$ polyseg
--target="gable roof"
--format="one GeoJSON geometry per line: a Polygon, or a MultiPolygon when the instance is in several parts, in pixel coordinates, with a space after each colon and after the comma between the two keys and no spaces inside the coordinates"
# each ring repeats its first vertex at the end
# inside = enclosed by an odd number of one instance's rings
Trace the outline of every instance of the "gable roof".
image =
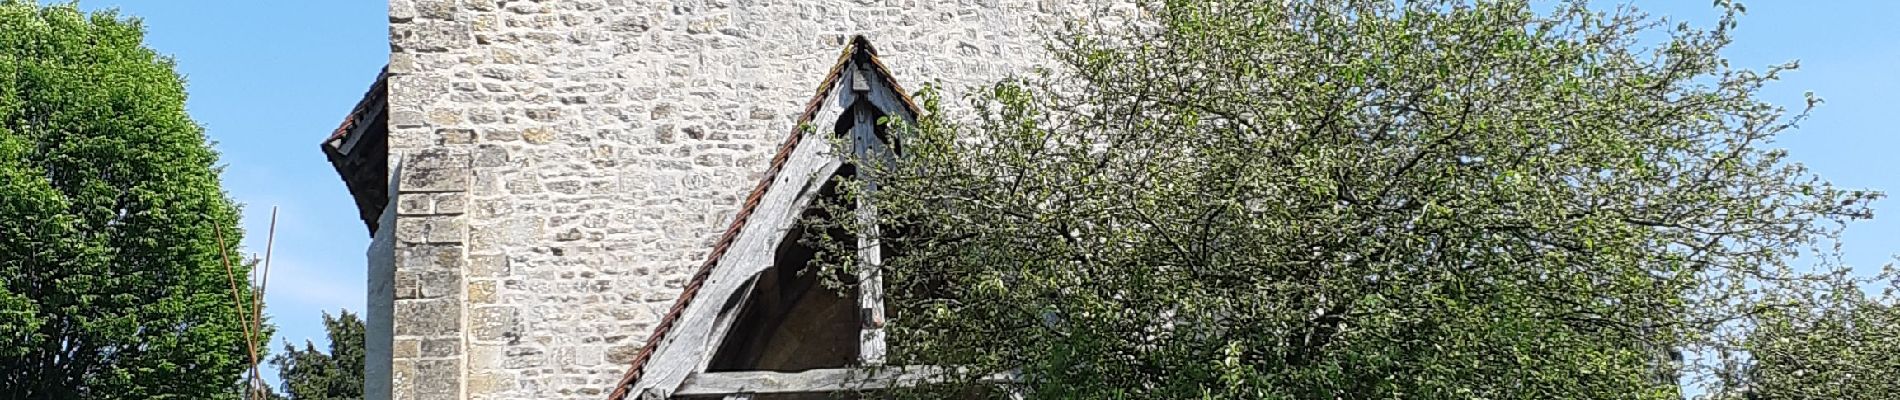
{"type": "Polygon", "coordinates": [[[387,108],[387,86],[388,70],[386,66],[377,76],[368,90],[342,122],[321,143],[322,150],[351,193],[362,219],[372,236],[378,228],[378,221],[389,199],[388,188],[387,108]]]}
{"type": "Polygon", "coordinates": [[[772,159],[760,181],[749,194],[729,226],[715,243],[706,260],[686,284],[677,300],[655,327],[643,347],[635,356],[627,372],[608,396],[608,400],[622,400],[628,398],[635,386],[646,373],[647,366],[687,309],[699,295],[707,280],[739,237],[743,229],[775,182],[801,141],[803,128],[811,123],[825,106],[825,101],[841,83],[854,59],[865,59],[875,70],[875,75],[883,78],[883,83],[895,91],[902,107],[912,115],[921,115],[921,109],[901,88],[878,58],[872,44],[863,35],[855,35],[842,51],[837,62],[820,82],[815,93],[793,125],[793,129],[772,159]]]}

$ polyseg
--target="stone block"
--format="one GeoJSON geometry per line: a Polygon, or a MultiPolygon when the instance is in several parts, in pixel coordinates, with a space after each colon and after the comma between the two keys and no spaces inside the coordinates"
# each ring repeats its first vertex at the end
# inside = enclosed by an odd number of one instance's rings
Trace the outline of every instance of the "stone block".
{"type": "Polygon", "coordinates": [[[511,274],[507,257],[500,255],[470,255],[468,262],[467,276],[472,279],[483,278],[500,278],[509,276],[511,274]]]}
{"type": "Polygon", "coordinates": [[[451,244],[416,244],[403,246],[396,249],[396,258],[397,270],[415,273],[430,271],[459,271],[464,267],[465,263],[462,256],[464,252],[462,246],[451,244]]]}
{"type": "Polygon", "coordinates": [[[410,21],[415,17],[416,13],[415,1],[411,0],[391,0],[388,11],[390,20],[394,26],[410,21]]]}
{"type": "MultiPolygon", "coordinates": [[[[504,172],[493,169],[479,169],[472,174],[473,180],[468,193],[479,198],[489,198],[488,202],[494,202],[493,196],[503,193],[501,178],[504,172]]],[[[489,212],[479,215],[472,216],[476,220],[495,217],[497,213],[489,212]]],[[[472,212],[480,212],[493,210],[493,206],[485,209],[476,209],[472,212]]],[[[465,204],[463,212],[471,212],[465,204]]]]}
{"type": "Polygon", "coordinates": [[[471,177],[471,170],[468,165],[464,165],[452,167],[434,167],[419,165],[404,164],[400,179],[400,187],[405,193],[412,192],[428,192],[463,191],[468,188],[471,177]]]}
{"type": "Polygon", "coordinates": [[[414,196],[398,196],[397,214],[402,215],[419,215],[428,214],[433,212],[433,203],[429,196],[419,195],[414,196]]]}
{"type": "Polygon", "coordinates": [[[427,217],[416,217],[424,220],[427,227],[427,231],[423,240],[428,243],[462,243],[466,237],[466,228],[463,217],[457,216],[429,216],[427,217]]]}
{"type": "Polygon", "coordinates": [[[503,355],[507,346],[495,344],[469,343],[465,346],[466,354],[464,358],[468,363],[468,368],[475,371],[501,369],[505,358],[503,355]]]}
{"type": "Polygon", "coordinates": [[[412,51],[422,53],[438,53],[466,49],[474,45],[467,22],[447,20],[424,20],[418,19],[391,27],[391,47],[400,51],[412,51]]]}
{"type": "Polygon", "coordinates": [[[421,18],[444,20],[454,20],[457,9],[456,0],[414,0],[417,16],[421,18]]]}
{"type": "Polygon", "coordinates": [[[562,114],[560,108],[539,108],[526,110],[524,114],[530,119],[539,122],[552,122],[560,118],[562,114]]]}
{"type": "Polygon", "coordinates": [[[400,360],[416,358],[421,356],[421,341],[416,339],[393,339],[392,358],[400,360]]]}
{"type": "Polygon", "coordinates": [[[571,195],[581,193],[584,186],[581,182],[573,180],[561,180],[545,183],[545,187],[549,190],[557,193],[571,195]]]}
{"type": "Polygon", "coordinates": [[[497,341],[512,342],[519,339],[520,332],[518,325],[518,312],[516,308],[507,306],[488,306],[471,308],[469,329],[474,340],[481,341],[497,341]]]}
{"type": "Polygon", "coordinates": [[[459,128],[446,128],[442,129],[438,129],[435,133],[440,143],[447,145],[466,144],[473,143],[475,136],[473,129],[459,128]]]}
{"type": "Polygon", "coordinates": [[[510,142],[522,140],[523,133],[520,129],[508,128],[495,128],[491,129],[486,129],[483,133],[483,140],[491,142],[510,142]]]}
{"type": "Polygon", "coordinates": [[[461,271],[426,271],[415,275],[418,283],[419,293],[419,298],[428,299],[451,298],[458,298],[462,291],[461,280],[461,271]]]}
{"type": "Polygon", "coordinates": [[[421,297],[419,273],[412,271],[397,271],[394,273],[393,294],[394,299],[416,299],[421,297]]]}
{"type": "MultiPolygon", "coordinates": [[[[499,110],[492,108],[478,108],[469,110],[466,112],[469,122],[476,124],[491,124],[500,121],[500,114],[499,110]]],[[[473,85],[473,82],[463,82],[468,84],[473,85]]]]}
{"type": "Polygon", "coordinates": [[[472,11],[487,12],[495,11],[498,8],[500,0],[463,0],[464,7],[472,11]]]}
{"type": "Polygon", "coordinates": [[[462,303],[456,299],[425,299],[421,300],[402,300],[395,302],[393,315],[395,336],[414,336],[431,337],[459,334],[461,327],[461,315],[462,303]]]}
{"type": "Polygon", "coordinates": [[[425,358],[440,358],[457,356],[461,354],[461,340],[458,338],[445,338],[441,339],[424,339],[420,341],[420,357],[425,358]]]}
{"type": "Polygon", "coordinates": [[[561,365],[578,366],[589,366],[598,365],[605,361],[604,353],[602,346],[571,346],[557,349],[555,362],[561,365]]]}
{"type": "Polygon", "coordinates": [[[433,212],[437,214],[462,214],[466,212],[468,195],[465,193],[455,192],[434,194],[430,196],[433,212]]]}
{"type": "Polygon", "coordinates": [[[451,399],[460,396],[461,361],[453,359],[443,360],[415,360],[415,378],[413,390],[420,399],[451,399]]]}
{"type": "Polygon", "coordinates": [[[553,129],[542,127],[526,128],[522,133],[522,137],[526,142],[536,144],[546,144],[552,142],[555,136],[553,129]]]}
{"type": "Polygon", "coordinates": [[[471,304],[497,304],[497,299],[496,294],[497,282],[492,280],[478,280],[474,281],[470,281],[467,290],[467,301],[471,304]]]}
{"type": "Polygon", "coordinates": [[[677,142],[676,129],[674,125],[670,124],[662,124],[654,127],[654,137],[655,141],[661,144],[672,144],[677,142]]]}
{"type": "Polygon", "coordinates": [[[512,248],[521,249],[538,241],[544,231],[541,219],[529,217],[515,218],[511,216],[507,219],[498,221],[490,221],[482,226],[471,228],[469,243],[477,248],[491,249],[512,248]]]}
{"type": "Polygon", "coordinates": [[[543,189],[538,178],[529,174],[518,174],[511,179],[507,179],[503,184],[508,193],[512,195],[528,195],[541,192],[543,189]]]}
{"type": "Polygon", "coordinates": [[[484,144],[477,147],[475,151],[472,166],[479,168],[495,168],[508,166],[509,156],[507,149],[501,146],[490,144],[484,144]]]}
{"type": "Polygon", "coordinates": [[[610,347],[606,353],[606,362],[613,364],[630,364],[638,354],[642,347],[639,345],[624,345],[610,347]]]}
{"type": "Polygon", "coordinates": [[[401,400],[418,400],[423,398],[414,391],[418,378],[414,360],[398,359],[392,362],[391,381],[391,398],[401,400]]]}
{"type": "MultiPolygon", "coordinates": [[[[398,242],[407,243],[422,243],[426,238],[428,227],[426,221],[418,218],[410,217],[396,217],[395,238],[398,242]]],[[[408,196],[401,196],[398,198],[426,197],[424,196],[410,195],[408,196]]]]}
{"type": "Polygon", "coordinates": [[[548,365],[546,352],[539,348],[534,347],[516,346],[507,346],[504,355],[503,368],[510,369],[516,369],[539,368],[548,365]]]}
{"type": "Polygon", "coordinates": [[[443,169],[466,169],[469,165],[470,158],[464,149],[438,148],[415,151],[407,155],[404,160],[404,168],[443,169]]]}
{"type": "Polygon", "coordinates": [[[500,25],[498,16],[491,14],[477,14],[467,18],[472,31],[476,33],[476,42],[485,44],[492,41],[492,35],[500,25]]]}
{"type": "MultiPolygon", "coordinates": [[[[393,129],[403,129],[420,127],[424,125],[425,121],[422,113],[414,111],[390,111],[389,126],[393,129]]],[[[415,141],[403,141],[408,135],[393,136],[389,139],[391,147],[403,148],[423,144],[415,141]]]]}
{"type": "Polygon", "coordinates": [[[390,61],[387,67],[390,74],[400,74],[409,73],[416,70],[416,58],[414,54],[406,53],[392,53],[390,56],[390,61]]]}
{"type": "Polygon", "coordinates": [[[469,374],[469,389],[471,393],[498,393],[514,389],[515,383],[514,375],[510,374],[491,372],[478,372],[469,374]]]}

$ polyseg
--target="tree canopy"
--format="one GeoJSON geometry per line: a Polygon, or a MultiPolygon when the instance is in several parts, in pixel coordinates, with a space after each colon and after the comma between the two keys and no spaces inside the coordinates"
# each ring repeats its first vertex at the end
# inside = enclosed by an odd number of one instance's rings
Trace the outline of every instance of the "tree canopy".
{"type": "Polygon", "coordinates": [[[237,209],[220,189],[217,159],[202,131],[185,112],[185,90],[171,60],[144,46],[142,23],[110,12],[84,13],[71,5],[43,6],[31,1],[0,0],[0,222],[0,378],[0,397],[43,399],[228,399],[248,362],[244,331],[232,291],[249,303],[250,285],[233,285],[249,271],[243,264],[227,270],[222,256],[237,250],[237,209]]]}
{"type": "Polygon", "coordinates": [[[1900,370],[1900,289],[1900,271],[1890,268],[1872,283],[1884,287],[1878,295],[1871,295],[1859,289],[1866,282],[1839,276],[1821,289],[1779,293],[1767,301],[1794,306],[1774,307],[1750,319],[1752,329],[1739,346],[1724,354],[1726,360],[1738,364],[1725,381],[1726,394],[1753,400],[1790,399],[1881,399],[1900,398],[1900,382],[1893,378],[1900,370]]]}
{"type": "Polygon", "coordinates": [[[356,315],[344,309],[338,316],[324,314],[323,321],[329,344],[328,353],[321,351],[307,340],[302,349],[286,343],[283,352],[273,356],[269,362],[277,368],[282,384],[282,398],[297,400],[343,399],[359,399],[363,397],[365,358],[365,341],[363,321],[356,315]]]}
{"type": "MultiPolygon", "coordinates": [[[[1116,28],[1072,26],[1051,45],[1058,63],[1046,73],[1006,82],[969,99],[976,116],[947,111],[933,89],[921,93],[929,115],[895,134],[905,151],[892,163],[862,161],[877,190],[851,184],[831,216],[862,203],[876,207],[876,226],[851,219],[812,221],[815,233],[834,228],[880,237],[891,319],[891,364],[957,365],[974,374],[1019,370],[1027,393],[1045,398],[1681,398],[1681,377],[1719,380],[1745,369],[1684,354],[1746,347],[1733,332],[1777,310],[1773,297],[1805,293],[1775,282],[1804,281],[1815,268],[1794,264],[1797,254],[1825,254],[1845,222],[1868,217],[1877,193],[1836,188],[1769,144],[1807,117],[1807,108],[1787,110],[1761,98],[1760,90],[1795,64],[1753,69],[1733,66],[1722,56],[1743,9],[1718,2],[1725,15],[1711,27],[1674,24],[1625,8],[1599,12],[1576,0],[1542,13],[1524,0],[1336,0],[1232,2],[1162,0],[1143,5],[1144,22],[1116,28]]],[[[855,269],[853,240],[828,240],[826,268],[855,269]]]]}

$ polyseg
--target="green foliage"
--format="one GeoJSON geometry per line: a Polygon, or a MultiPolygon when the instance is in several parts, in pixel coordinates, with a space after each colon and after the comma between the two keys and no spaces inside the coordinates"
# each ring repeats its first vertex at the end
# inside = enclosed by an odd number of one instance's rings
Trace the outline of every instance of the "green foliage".
{"type": "MultiPolygon", "coordinates": [[[[1668,25],[1629,10],[1600,14],[1575,1],[1541,14],[1522,1],[1410,1],[1334,0],[1234,2],[1166,0],[1142,8],[1156,23],[1061,35],[1052,49],[1061,63],[1047,75],[1002,84],[972,100],[978,116],[943,112],[934,92],[922,93],[931,115],[903,132],[902,162],[869,167],[879,183],[874,194],[850,184],[831,216],[864,199],[877,207],[892,321],[892,364],[966,365],[973,374],[1020,370],[1030,395],[1046,398],[1679,398],[1678,375],[1720,375],[1720,367],[1679,361],[1679,352],[1726,344],[1735,321],[1767,311],[1763,280],[1798,274],[1790,256],[1837,236],[1840,223],[1869,216],[1874,193],[1837,189],[1764,145],[1805,117],[1760,100],[1758,90],[1792,65],[1757,71],[1732,68],[1721,55],[1740,10],[1733,8],[1712,29],[1668,25]]],[[[854,268],[852,240],[829,240],[827,268],[854,268]]],[[[845,218],[815,223],[862,234],[869,225],[845,218]]]]}
{"type": "Polygon", "coordinates": [[[109,12],[86,14],[69,5],[43,7],[30,1],[0,0],[0,222],[0,388],[0,397],[46,399],[228,399],[248,357],[221,253],[234,252],[240,236],[234,229],[239,211],[220,190],[215,155],[200,129],[186,114],[183,85],[170,60],[143,46],[141,23],[109,12]],[[227,228],[220,248],[213,228],[227,228]]]}
{"type": "Polygon", "coordinates": [[[283,387],[284,398],[294,400],[343,399],[358,399],[363,397],[365,342],[363,322],[358,316],[346,310],[334,317],[325,312],[324,323],[330,345],[328,354],[317,350],[312,343],[307,342],[302,350],[286,344],[283,352],[272,357],[270,363],[278,368],[283,387]]]}
{"type": "Polygon", "coordinates": [[[1889,282],[1882,297],[1869,297],[1857,288],[1857,282],[1824,285],[1822,290],[1799,291],[1775,297],[1772,301],[1799,306],[1773,309],[1752,319],[1755,326],[1740,348],[1742,367],[1727,381],[1724,392],[1736,394],[1741,398],[1760,400],[1779,399],[1900,399],[1900,381],[1893,378],[1900,370],[1900,291],[1900,272],[1890,268],[1885,274],[1889,282]]]}

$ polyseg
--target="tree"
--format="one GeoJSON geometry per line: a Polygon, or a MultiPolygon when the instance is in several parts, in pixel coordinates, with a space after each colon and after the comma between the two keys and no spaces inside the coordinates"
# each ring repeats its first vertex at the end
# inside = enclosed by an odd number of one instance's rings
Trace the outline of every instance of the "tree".
{"type": "Polygon", "coordinates": [[[1836,276],[1833,283],[1820,286],[1821,290],[1801,290],[1768,300],[1794,306],[1774,308],[1751,319],[1753,327],[1739,348],[1724,354],[1726,360],[1739,364],[1724,381],[1723,392],[1737,398],[1760,400],[1783,399],[1883,399],[1900,398],[1900,382],[1892,378],[1900,369],[1900,290],[1900,271],[1890,268],[1884,274],[1888,281],[1880,297],[1869,296],[1858,288],[1862,284],[1844,276],[1836,276]]]}
{"type": "Polygon", "coordinates": [[[248,364],[244,325],[237,303],[252,303],[250,286],[237,284],[250,270],[242,264],[226,270],[224,255],[236,251],[238,210],[220,189],[217,159],[200,127],[185,112],[185,90],[171,60],[142,45],[142,23],[110,12],[83,13],[73,5],[41,6],[31,1],[0,0],[0,222],[0,397],[42,399],[235,399],[232,388],[248,364]]]}
{"type": "MultiPolygon", "coordinates": [[[[816,234],[833,229],[879,236],[890,319],[890,364],[956,365],[972,376],[1019,370],[1026,393],[1045,398],[1680,398],[1679,375],[1708,376],[1715,368],[1680,354],[1723,343],[1736,320],[1764,312],[1759,282],[1805,273],[1789,257],[1836,236],[1841,222],[1871,217],[1867,204],[1880,194],[1836,188],[1765,145],[1807,116],[1762,101],[1757,92],[1794,64],[1759,71],[1734,68],[1721,55],[1742,8],[1732,4],[1714,27],[1670,26],[1627,8],[1597,13],[1578,0],[1539,14],[1524,0],[1342,0],[1230,2],[1163,0],[1140,7],[1148,23],[1117,27],[1073,26],[1052,44],[1058,64],[1048,73],[1003,83],[971,100],[976,116],[945,112],[934,90],[921,93],[929,117],[895,131],[903,152],[894,162],[858,161],[877,190],[850,183],[828,215],[848,215],[857,204],[873,205],[875,226],[850,218],[810,221],[816,234]]],[[[832,236],[821,264],[835,270],[857,268],[855,240],[832,236]]]]}
{"type": "Polygon", "coordinates": [[[340,399],[358,399],[363,397],[365,342],[363,322],[356,315],[346,310],[334,318],[326,312],[323,318],[330,346],[328,355],[320,351],[307,341],[302,351],[287,343],[283,352],[272,357],[270,363],[278,368],[285,398],[293,400],[340,399]]]}
{"type": "Polygon", "coordinates": [[[248,380],[235,388],[237,397],[241,399],[272,400],[284,400],[286,397],[278,393],[266,384],[253,384],[248,380]]]}

